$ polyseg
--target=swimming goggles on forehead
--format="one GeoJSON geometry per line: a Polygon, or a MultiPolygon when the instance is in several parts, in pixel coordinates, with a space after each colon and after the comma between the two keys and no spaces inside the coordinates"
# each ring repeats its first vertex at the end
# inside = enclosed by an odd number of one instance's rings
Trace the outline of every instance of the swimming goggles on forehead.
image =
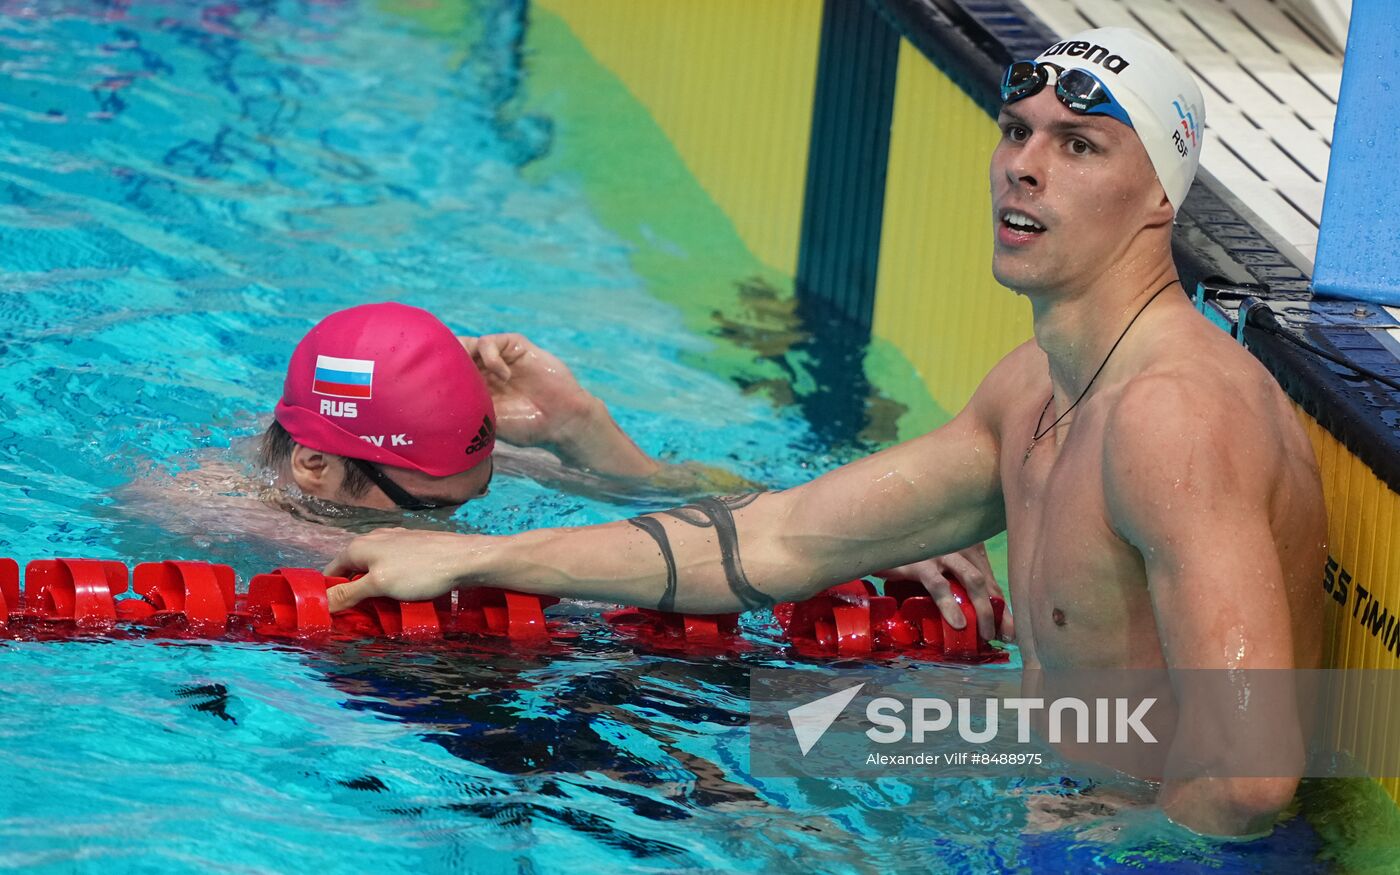
{"type": "Polygon", "coordinates": [[[1002,101],[1008,104],[1034,95],[1050,84],[1053,76],[1055,95],[1072,112],[1083,115],[1105,115],[1115,119],[1132,128],[1133,124],[1127,112],[1114,98],[1103,82],[1090,72],[1080,69],[1065,70],[1057,65],[1026,60],[1013,63],[1006,70],[1001,87],[1002,101]]]}

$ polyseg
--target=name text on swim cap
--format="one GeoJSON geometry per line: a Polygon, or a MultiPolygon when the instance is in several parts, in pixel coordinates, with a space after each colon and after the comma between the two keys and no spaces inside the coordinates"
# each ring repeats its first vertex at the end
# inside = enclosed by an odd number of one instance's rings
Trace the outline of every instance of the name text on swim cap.
{"type": "Polygon", "coordinates": [[[413,441],[407,438],[406,434],[393,434],[391,435],[359,435],[360,439],[372,444],[377,447],[383,447],[387,438],[391,446],[409,446],[413,445],[413,441]]]}

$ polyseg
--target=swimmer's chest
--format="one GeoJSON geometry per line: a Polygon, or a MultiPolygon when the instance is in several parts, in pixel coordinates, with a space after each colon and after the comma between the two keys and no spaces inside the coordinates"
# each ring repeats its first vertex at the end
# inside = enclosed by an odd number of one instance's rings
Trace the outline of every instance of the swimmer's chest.
{"type": "MultiPolygon", "coordinates": [[[[1140,553],[1112,530],[1103,489],[1101,418],[1089,414],[1075,423],[1058,446],[1048,434],[1025,460],[1023,449],[1002,460],[1008,527],[1008,568],[1019,633],[1028,619],[1034,655],[1043,666],[1155,664],[1161,656],[1140,553]]],[[[1021,448],[1030,443],[1030,430],[1021,448]]]]}

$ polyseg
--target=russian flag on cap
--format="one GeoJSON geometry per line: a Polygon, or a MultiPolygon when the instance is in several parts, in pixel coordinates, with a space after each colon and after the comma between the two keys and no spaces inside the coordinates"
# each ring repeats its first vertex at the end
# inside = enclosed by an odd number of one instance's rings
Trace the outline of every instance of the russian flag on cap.
{"type": "Polygon", "coordinates": [[[312,391],[316,394],[345,398],[368,399],[372,397],[373,360],[348,359],[322,355],[318,355],[313,380],[312,391]]]}

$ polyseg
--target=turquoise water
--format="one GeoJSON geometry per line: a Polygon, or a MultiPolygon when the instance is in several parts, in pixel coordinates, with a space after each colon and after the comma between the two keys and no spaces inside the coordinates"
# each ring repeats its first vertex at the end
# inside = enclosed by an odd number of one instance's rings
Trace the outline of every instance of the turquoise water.
{"type": "MultiPolygon", "coordinates": [[[[632,273],[629,249],[595,218],[575,179],[526,173],[534,159],[561,145],[550,120],[519,110],[530,69],[519,60],[523,7],[508,2],[443,7],[457,29],[446,39],[368,3],[0,3],[0,555],[205,559],[233,564],[242,578],[279,565],[321,564],[324,542],[263,536],[283,519],[178,488],[172,475],[237,463],[236,444],[266,422],[292,344],[323,314],[358,302],[395,299],[426,306],[461,332],[521,330],[563,358],[649,453],[708,462],[771,486],[792,485],[836,464],[858,448],[819,437],[795,407],[777,407],[700,365],[725,339],[695,334],[632,273]]],[[[115,640],[0,644],[0,868],[59,871],[549,871],[642,868],[989,871],[1089,868],[1300,870],[1316,851],[1316,838],[1296,819],[1267,841],[1223,848],[1159,828],[1133,843],[1099,844],[1068,830],[1026,836],[1026,790],[1004,781],[811,781],[756,779],[747,773],[747,671],[751,665],[791,665],[763,615],[745,620],[756,648],[743,656],[680,658],[638,652],[583,608],[563,620],[579,637],[549,652],[523,656],[464,642],[427,646],[369,643],[321,648],[115,640]]],[[[611,520],[656,504],[582,498],[525,477],[501,478],[453,524],[493,532],[611,520]]],[[[962,669],[911,664],[934,684],[961,682],[962,669]]]]}

